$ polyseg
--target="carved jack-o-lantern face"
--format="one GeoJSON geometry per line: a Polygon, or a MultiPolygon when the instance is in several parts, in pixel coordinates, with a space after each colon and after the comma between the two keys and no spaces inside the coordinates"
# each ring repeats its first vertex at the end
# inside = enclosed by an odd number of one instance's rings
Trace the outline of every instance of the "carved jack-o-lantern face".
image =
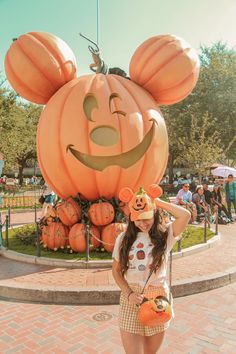
{"type": "Polygon", "coordinates": [[[161,179],[165,169],[168,155],[168,141],[166,127],[157,105],[150,95],[144,90],[131,81],[115,75],[108,75],[98,74],[75,79],[67,84],[58,91],[48,103],[42,114],[39,124],[37,140],[39,162],[43,175],[53,183],[55,192],[64,197],[75,195],[79,192],[89,199],[95,199],[102,195],[108,198],[117,196],[121,188],[128,185],[134,188],[140,185],[146,185],[161,179]]]}
{"type": "MultiPolygon", "coordinates": [[[[151,144],[155,131],[155,126],[157,122],[153,118],[152,126],[140,143],[128,151],[117,155],[99,156],[95,156],[90,154],[86,154],[73,148],[71,144],[66,147],[79,161],[88,167],[102,172],[107,167],[116,165],[123,168],[127,168],[135,164],[139,159],[143,157],[145,153],[151,144]]],[[[90,132],[89,138],[97,145],[108,147],[117,144],[121,138],[120,133],[115,127],[107,125],[103,125],[95,128],[90,132]]],[[[92,122],[96,122],[92,118],[92,113],[93,109],[100,109],[95,95],[89,94],[85,98],[83,104],[83,108],[87,119],[92,122]]],[[[112,101],[116,98],[122,100],[118,93],[112,93],[109,98],[109,110],[112,115],[117,114],[119,120],[121,116],[127,118],[127,113],[120,109],[116,109],[112,110],[112,101]]]]}
{"type": "Polygon", "coordinates": [[[8,79],[17,92],[33,102],[47,104],[40,118],[37,135],[37,145],[38,159],[41,171],[49,186],[61,197],[65,198],[80,193],[88,199],[95,199],[102,196],[109,198],[118,195],[121,188],[128,186],[135,190],[141,185],[145,188],[150,184],[160,181],[165,170],[168,156],[168,142],[165,124],[157,104],[171,104],[181,101],[190,93],[197,81],[199,70],[199,60],[194,50],[183,39],[170,35],[155,36],[144,42],[135,52],[130,63],[130,81],[118,75],[97,74],[75,78],[76,66],[74,55],[68,46],[56,36],[42,32],[33,32],[19,37],[12,45],[6,56],[5,65],[8,79]]]}

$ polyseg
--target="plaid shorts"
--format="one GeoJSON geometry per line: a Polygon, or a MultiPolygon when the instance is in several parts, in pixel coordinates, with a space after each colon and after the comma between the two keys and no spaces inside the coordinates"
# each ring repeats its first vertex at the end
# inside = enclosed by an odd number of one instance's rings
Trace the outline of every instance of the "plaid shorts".
{"type": "MultiPolygon", "coordinates": [[[[142,325],[138,319],[138,313],[139,307],[129,302],[122,292],[120,298],[120,303],[118,319],[120,329],[130,333],[138,334],[144,336],[151,336],[164,331],[169,327],[170,321],[164,324],[157,326],[151,327],[142,325]]],[[[157,287],[149,286],[144,293],[147,298],[153,298],[160,295],[163,296],[167,296],[165,290],[161,287],[157,287]]],[[[142,287],[138,285],[130,285],[130,287],[133,291],[141,293],[142,287]]],[[[172,311],[172,318],[174,317],[172,311]]],[[[173,310],[173,303],[172,308],[173,310]]]]}

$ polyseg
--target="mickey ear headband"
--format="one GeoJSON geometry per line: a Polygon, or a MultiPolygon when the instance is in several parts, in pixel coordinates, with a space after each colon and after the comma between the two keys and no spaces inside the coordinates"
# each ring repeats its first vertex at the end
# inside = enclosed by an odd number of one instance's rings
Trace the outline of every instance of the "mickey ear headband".
{"type": "Polygon", "coordinates": [[[127,203],[130,210],[130,215],[131,221],[135,221],[141,219],[150,219],[153,217],[154,211],[156,208],[154,199],[160,197],[162,194],[162,190],[157,184],[153,184],[148,187],[146,192],[141,186],[136,193],[130,188],[126,187],[121,189],[119,195],[119,199],[124,202],[127,203]]]}

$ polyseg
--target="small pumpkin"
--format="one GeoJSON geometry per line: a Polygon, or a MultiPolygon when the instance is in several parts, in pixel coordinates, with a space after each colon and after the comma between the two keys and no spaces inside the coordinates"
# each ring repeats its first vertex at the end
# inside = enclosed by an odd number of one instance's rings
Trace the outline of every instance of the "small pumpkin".
{"type": "Polygon", "coordinates": [[[112,252],[114,248],[115,242],[116,239],[119,234],[127,230],[127,224],[121,223],[112,223],[112,224],[105,226],[102,232],[102,242],[105,250],[109,252],[112,252]]]}
{"type": "Polygon", "coordinates": [[[95,203],[90,206],[88,213],[89,217],[93,224],[97,226],[101,226],[110,224],[113,220],[115,215],[115,212],[113,206],[108,202],[102,202],[98,203],[95,203]]]}
{"type": "Polygon", "coordinates": [[[60,248],[63,249],[67,243],[68,235],[69,232],[67,227],[61,223],[59,222],[53,222],[44,227],[43,225],[42,232],[42,238],[43,246],[55,251],[56,251],[60,248]]]}
{"type": "Polygon", "coordinates": [[[39,104],[45,104],[58,89],[69,81],[75,78],[76,74],[76,62],[74,54],[67,44],[61,39],[54,35],[44,32],[30,32],[21,36],[13,42],[6,55],[5,62],[5,68],[6,74],[10,83],[17,93],[26,99],[39,104]]]}
{"type": "Polygon", "coordinates": [[[60,219],[63,223],[64,224],[68,226],[71,226],[80,221],[81,217],[81,209],[79,205],[75,202],[73,198],[70,197],[64,201],[58,204],[56,208],[57,214],[60,219]]]}
{"type": "Polygon", "coordinates": [[[74,252],[85,252],[86,250],[86,229],[85,225],[81,223],[76,223],[78,224],[73,225],[69,233],[69,244],[71,248],[74,252]]]}

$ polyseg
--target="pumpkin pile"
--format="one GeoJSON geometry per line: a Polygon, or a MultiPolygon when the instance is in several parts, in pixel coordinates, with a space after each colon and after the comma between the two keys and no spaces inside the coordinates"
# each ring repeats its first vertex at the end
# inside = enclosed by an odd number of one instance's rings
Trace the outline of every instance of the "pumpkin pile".
{"type": "Polygon", "coordinates": [[[99,249],[103,249],[108,252],[112,252],[114,247],[116,237],[122,232],[126,230],[126,223],[121,221],[125,221],[125,215],[122,209],[124,205],[121,206],[114,198],[111,202],[99,199],[101,200],[91,202],[77,198],[70,197],[57,203],[56,208],[50,207],[48,210],[42,228],[42,243],[44,247],[55,251],[66,248],[70,249],[70,252],[77,252],[82,253],[86,251],[87,243],[90,250],[91,251],[99,249]]]}

